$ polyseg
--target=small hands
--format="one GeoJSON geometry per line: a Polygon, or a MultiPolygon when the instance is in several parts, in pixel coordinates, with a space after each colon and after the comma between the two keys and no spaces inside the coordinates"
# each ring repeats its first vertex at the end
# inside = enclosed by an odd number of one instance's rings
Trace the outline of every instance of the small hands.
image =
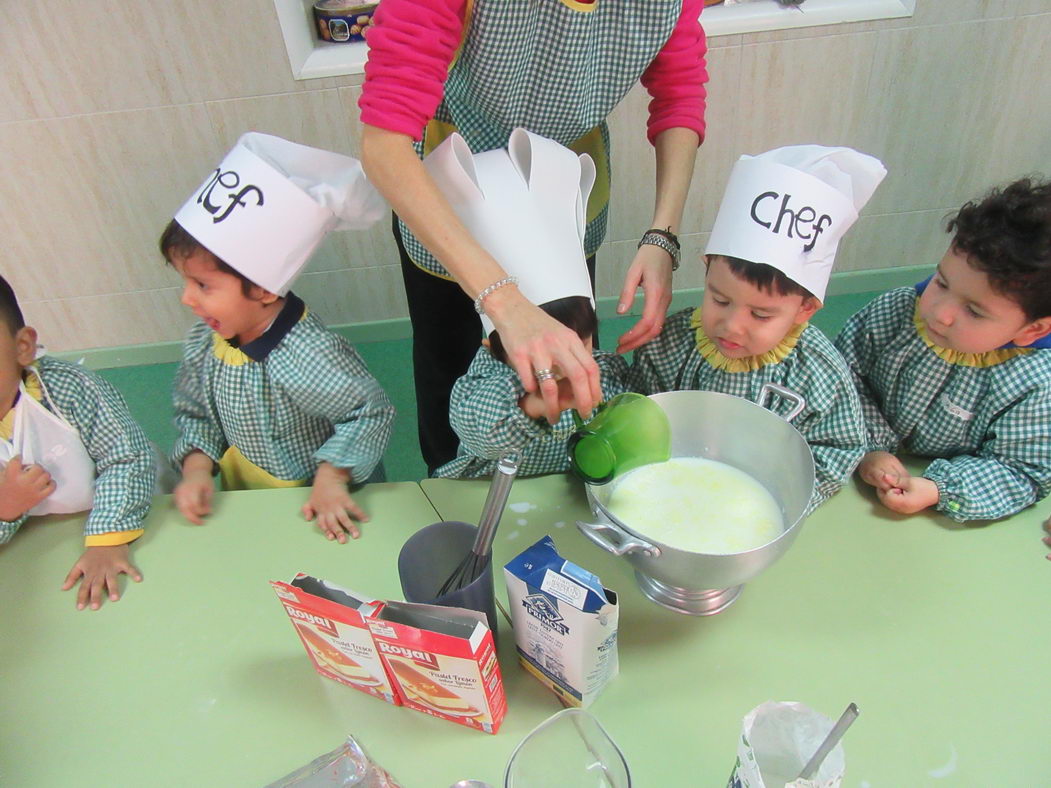
{"type": "Polygon", "coordinates": [[[127,574],[136,582],[142,582],[142,573],[129,561],[129,548],[127,544],[110,546],[89,546],[67,575],[60,590],[70,590],[80,578],[80,587],[77,593],[76,609],[81,610],[90,605],[91,610],[99,610],[107,590],[109,599],[114,602],[120,600],[119,579],[120,574],[127,574]]]}
{"type": "Polygon", "coordinates": [[[0,477],[0,520],[11,521],[16,520],[48,497],[55,490],[55,484],[50,475],[39,464],[23,465],[19,454],[9,460],[0,477]]]}
{"type": "Polygon", "coordinates": [[[348,532],[352,539],[359,539],[360,531],[354,521],[367,522],[369,517],[350,495],[347,489],[351,477],[349,472],[324,462],[318,468],[309,500],[300,510],[308,521],[315,521],[328,540],[346,544],[348,532]]]}
{"type": "Polygon", "coordinates": [[[913,477],[896,456],[884,451],[874,451],[865,455],[858,468],[858,473],[865,482],[876,488],[877,497],[888,509],[903,514],[912,514],[936,505],[939,500],[939,492],[936,483],[923,477],[913,477]]]}

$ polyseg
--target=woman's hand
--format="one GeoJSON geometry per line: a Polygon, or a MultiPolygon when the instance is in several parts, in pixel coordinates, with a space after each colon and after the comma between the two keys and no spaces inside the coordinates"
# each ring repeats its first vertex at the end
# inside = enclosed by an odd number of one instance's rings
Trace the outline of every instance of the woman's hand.
{"type": "Polygon", "coordinates": [[[598,366],[575,332],[552,318],[527,300],[513,287],[503,287],[490,294],[485,301],[486,312],[499,332],[510,365],[515,369],[528,393],[538,392],[543,399],[547,420],[553,424],[558,421],[564,402],[560,404],[558,378],[567,379],[572,391],[573,406],[585,420],[602,399],[598,366]],[[538,381],[537,374],[548,370],[552,376],[538,381]]]}
{"type": "Polygon", "coordinates": [[[672,295],[672,259],[670,253],[656,245],[644,244],[638,250],[625,278],[617,309],[618,314],[626,314],[631,307],[637,290],[641,287],[644,293],[644,303],[643,314],[637,323],[618,339],[617,353],[625,353],[645,344],[657,336],[662,330],[672,295]]]}

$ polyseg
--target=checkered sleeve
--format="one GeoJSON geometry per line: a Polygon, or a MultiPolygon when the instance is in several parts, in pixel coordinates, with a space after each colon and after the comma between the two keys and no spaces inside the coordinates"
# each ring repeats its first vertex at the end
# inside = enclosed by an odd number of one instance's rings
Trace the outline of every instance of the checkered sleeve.
{"type": "Polygon", "coordinates": [[[497,459],[509,451],[522,449],[538,437],[543,429],[542,422],[530,419],[517,403],[526,392],[513,368],[493,358],[487,349],[480,348],[466,373],[457,380],[450,395],[450,423],[457,434],[466,453],[480,458],[497,459]]]}
{"type": "Polygon", "coordinates": [[[865,453],[866,445],[866,430],[860,402],[848,369],[835,349],[818,329],[811,327],[806,330],[794,355],[795,360],[784,382],[785,386],[804,395],[807,403],[805,409],[793,423],[810,446],[815,462],[815,485],[808,512],[839,491],[848,481],[865,453]]]}
{"type": "Polygon", "coordinates": [[[134,420],[124,399],[114,387],[100,377],[76,364],[42,359],[39,366],[49,396],[64,417],[76,428],[85,447],[97,467],[93,505],[85,526],[85,535],[89,542],[96,536],[140,529],[149,511],[154,491],[155,474],[152,449],[142,429],[134,420]]]}
{"type": "Polygon", "coordinates": [[[627,382],[629,389],[646,395],[669,391],[674,388],[678,372],[690,352],[695,345],[694,333],[690,326],[690,319],[694,309],[690,308],[674,314],[668,318],[662,331],[655,339],[635,351],[633,361],[628,373],[627,382]]]}
{"type": "Polygon", "coordinates": [[[179,433],[170,456],[173,464],[179,471],[186,456],[195,450],[201,451],[217,463],[229,447],[214,406],[205,388],[206,365],[211,352],[212,332],[205,323],[199,323],[192,327],[185,343],[183,357],[177,372],[173,395],[174,421],[179,433]]]}
{"type": "Polygon", "coordinates": [[[858,396],[868,436],[868,451],[882,450],[893,453],[898,450],[901,440],[883,414],[871,377],[879,354],[890,334],[911,329],[911,317],[914,299],[902,298],[895,292],[879,297],[849,319],[836,338],[834,343],[847,365],[858,396]]]}
{"type": "Polygon", "coordinates": [[[28,518],[28,514],[24,514],[15,520],[9,521],[0,520],[0,545],[5,544],[11,540],[14,535],[25,522],[28,518]]]}
{"type": "Polygon", "coordinates": [[[1051,378],[1041,386],[1032,386],[1027,394],[1006,410],[990,424],[983,442],[974,453],[947,459],[935,459],[922,474],[937,484],[939,492],[938,510],[955,521],[988,520],[1009,516],[1046,497],[1051,491],[1051,378]]]}
{"type": "Polygon", "coordinates": [[[313,454],[316,464],[327,462],[338,468],[350,470],[354,481],[363,482],[370,476],[383,457],[391,435],[395,411],[394,406],[355,348],[340,337],[319,325],[315,328],[304,330],[302,345],[298,342],[274,380],[304,412],[330,422],[334,432],[313,454]]]}

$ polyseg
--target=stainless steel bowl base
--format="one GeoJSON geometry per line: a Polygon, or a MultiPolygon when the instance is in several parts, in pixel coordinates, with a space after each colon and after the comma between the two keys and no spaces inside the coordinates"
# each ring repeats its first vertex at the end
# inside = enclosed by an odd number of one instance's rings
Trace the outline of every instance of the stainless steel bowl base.
{"type": "Polygon", "coordinates": [[[644,596],[659,605],[675,612],[695,616],[714,615],[726,609],[737,599],[743,589],[743,585],[722,589],[687,589],[666,584],[640,572],[635,570],[636,580],[644,596]]]}

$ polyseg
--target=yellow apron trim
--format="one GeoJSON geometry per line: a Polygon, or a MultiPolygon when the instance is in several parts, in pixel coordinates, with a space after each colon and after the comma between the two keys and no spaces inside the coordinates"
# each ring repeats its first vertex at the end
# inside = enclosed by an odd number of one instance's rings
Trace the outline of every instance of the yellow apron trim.
{"type": "Polygon", "coordinates": [[[941,359],[956,365],[980,368],[995,366],[1014,357],[1032,352],[1034,348],[1025,347],[1005,348],[996,349],[982,353],[966,353],[942,347],[934,343],[929,337],[925,323],[920,316],[918,305],[914,313],[914,324],[919,336],[926,346],[934,352],[941,359]]]}
{"type": "Polygon", "coordinates": [[[576,0],[561,0],[562,4],[566,7],[572,10],[587,13],[594,12],[598,4],[599,0],[595,0],[589,3],[579,2],[576,0]]]}
{"type": "Polygon", "coordinates": [[[300,487],[309,485],[310,479],[292,480],[286,480],[277,478],[249,460],[235,447],[231,446],[219,461],[221,483],[223,490],[244,490],[300,487]]]}
{"type": "Polygon", "coordinates": [[[589,197],[586,214],[586,220],[589,225],[606,207],[610,198],[610,188],[611,180],[608,161],[600,127],[596,127],[576,140],[565,146],[579,154],[587,153],[592,159],[596,169],[596,175],[595,182],[589,197]]]}
{"type": "Polygon", "coordinates": [[[458,60],[464,46],[466,39],[473,12],[474,0],[466,0],[460,41],[451,59],[447,71],[451,71],[453,67],[458,60]]]}
{"type": "MultiPolygon", "coordinates": [[[[42,402],[43,396],[42,385],[37,372],[31,368],[26,368],[23,373],[23,384],[27,392],[31,397],[39,402],[42,402]]],[[[7,440],[12,439],[15,413],[15,409],[13,406],[4,417],[0,421],[0,438],[7,440]]]]}
{"type": "Polygon", "coordinates": [[[696,348],[705,361],[713,368],[731,373],[755,371],[767,365],[781,362],[793,351],[808,323],[798,324],[785,336],[777,346],[763,354],[741,358],[732,359],[724,355],[704,332],[701,323],[701,310],[699,306],[691,315],[690,326],[696,330],[695,336],[696,348]]]}
{"type": "Polygon", "coordinates": [[[133,529],[135,530],[121,531],[85,536],[85,547],[104,546],[114,546],[127,544],[139,538],[144,533],[144,529],[133,529]]]}

